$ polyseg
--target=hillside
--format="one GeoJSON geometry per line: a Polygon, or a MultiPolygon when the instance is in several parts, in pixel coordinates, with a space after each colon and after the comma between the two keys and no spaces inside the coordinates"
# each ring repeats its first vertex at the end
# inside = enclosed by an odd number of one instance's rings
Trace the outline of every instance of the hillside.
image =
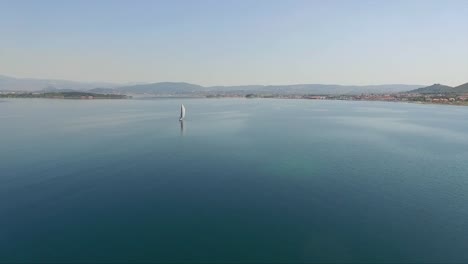
{"type": "Polygon", "coordinates": [[[468,83],[467,83],[460,85],[453,88],[456,93],[468,93],[468,83]]]}
{"type": "Polygon", "coordinates": [[[452,93],[454,92],[454,88],[449,86],[438,84],[433,84],[433,85],[426,87],[420,88],[413,90],[407,92],[409,93],[428,94],[441,94],[452,93]]]}

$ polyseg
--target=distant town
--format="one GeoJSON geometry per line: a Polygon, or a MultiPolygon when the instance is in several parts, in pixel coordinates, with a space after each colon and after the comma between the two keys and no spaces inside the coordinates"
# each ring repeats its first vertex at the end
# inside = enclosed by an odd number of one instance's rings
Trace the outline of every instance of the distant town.
{"type": "Polygon", "coordinates": [[[337,100],[360,101],[374,101],[397,102],[427,103],[438,104],[468,105],[468,94],[464,95],[450,96],[443,94],[425,94],[403,93],[398,93],[394,94],[371,94],[349,95],[279,95],[262,95],[250,94],[245,97],[250,98],[274,98],[297,99],[326,100],[337,100]]]}

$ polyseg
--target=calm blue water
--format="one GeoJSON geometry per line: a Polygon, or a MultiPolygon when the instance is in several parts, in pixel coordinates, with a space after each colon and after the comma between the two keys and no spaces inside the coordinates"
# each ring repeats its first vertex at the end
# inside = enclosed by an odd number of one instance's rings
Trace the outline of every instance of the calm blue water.
{"type": "Polygon", "coordinates": [[[468,107],[405,104],[401,103],[250,99],[110,100],[76,100],[19,99],[0,101],[0,262],[97,261],[258,262],[468,262],[468,107]],[[182,130],[178,119],[180,102],[187,107],[187,117],[182,130]]]}

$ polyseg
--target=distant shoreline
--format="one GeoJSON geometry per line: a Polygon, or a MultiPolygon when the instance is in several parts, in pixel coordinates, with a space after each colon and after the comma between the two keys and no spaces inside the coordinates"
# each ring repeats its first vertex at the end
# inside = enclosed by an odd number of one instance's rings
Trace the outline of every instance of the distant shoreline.
{"type": "Polygon", "coordinates": [[[4,98],[31,99],[63,99],[82,100],[105,99],[129,99],[133,97],[125,95],[107,94],[102,94],[83,92],[49,92],[47,93],[0,93],[0,98],[4,98]]]}
{"type": "Polygon", "coordinates": [[[0,99],[54,99],[77,100],[125,100],[132,99],[136,100],[181,99],[274,99],[305,100],[328,101],[346,101],[357,102],[361,101],[366,102],[383,102],[406,103],[432,105],[468,106],[468,96],[465,100],[465,96],[446,98],[440,95],[416,95],[406,95],[401,98],[401,94],[389,95],[322,95],[318,96],[314,95],[287,95],[275,96],[269,95],[243,96],[237,95],[233,96],[229,95],[190,96],[135,96],[108,94],[78,95],[65,95],[37,94],[32,96],[29,94],[0,94],[0,99]]]}
{"type": "Polygon", "coordinates": [[[242,97],[238,96],[221,95],[215,96],[207,96],[207,98],[243,98],[252,99],[256,98],[265,99],[296,99],[330,101],[363,101],[376,102],[374,101],[383,102],[397,102],[410,103],[423,104],[446,105],[468,106],[468,95],[456,95],[434,94],[424,94],[402,93],[396,93],[394,94],[372,94],[350,95],[267,95],[249,94],[242,97]]]}

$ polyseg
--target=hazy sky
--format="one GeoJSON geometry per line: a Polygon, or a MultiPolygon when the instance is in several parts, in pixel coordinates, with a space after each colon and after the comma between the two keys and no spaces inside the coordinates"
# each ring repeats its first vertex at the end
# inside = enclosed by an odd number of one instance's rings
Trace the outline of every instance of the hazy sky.
{"type": "Polygon", "coordinates": [[[0,74],[20,77],[51,78],[90,81],[132,82],[183,81],[207,85],[322,83],[335,84],[377,84],[392,83],[425,84],[440,83],[455,85],[468,82],[468,0],[374,1],[308,1],[241,0],[133,1],[88,1],[84,0],[66,1],[34,1],[0,0],[0,74]]]}

